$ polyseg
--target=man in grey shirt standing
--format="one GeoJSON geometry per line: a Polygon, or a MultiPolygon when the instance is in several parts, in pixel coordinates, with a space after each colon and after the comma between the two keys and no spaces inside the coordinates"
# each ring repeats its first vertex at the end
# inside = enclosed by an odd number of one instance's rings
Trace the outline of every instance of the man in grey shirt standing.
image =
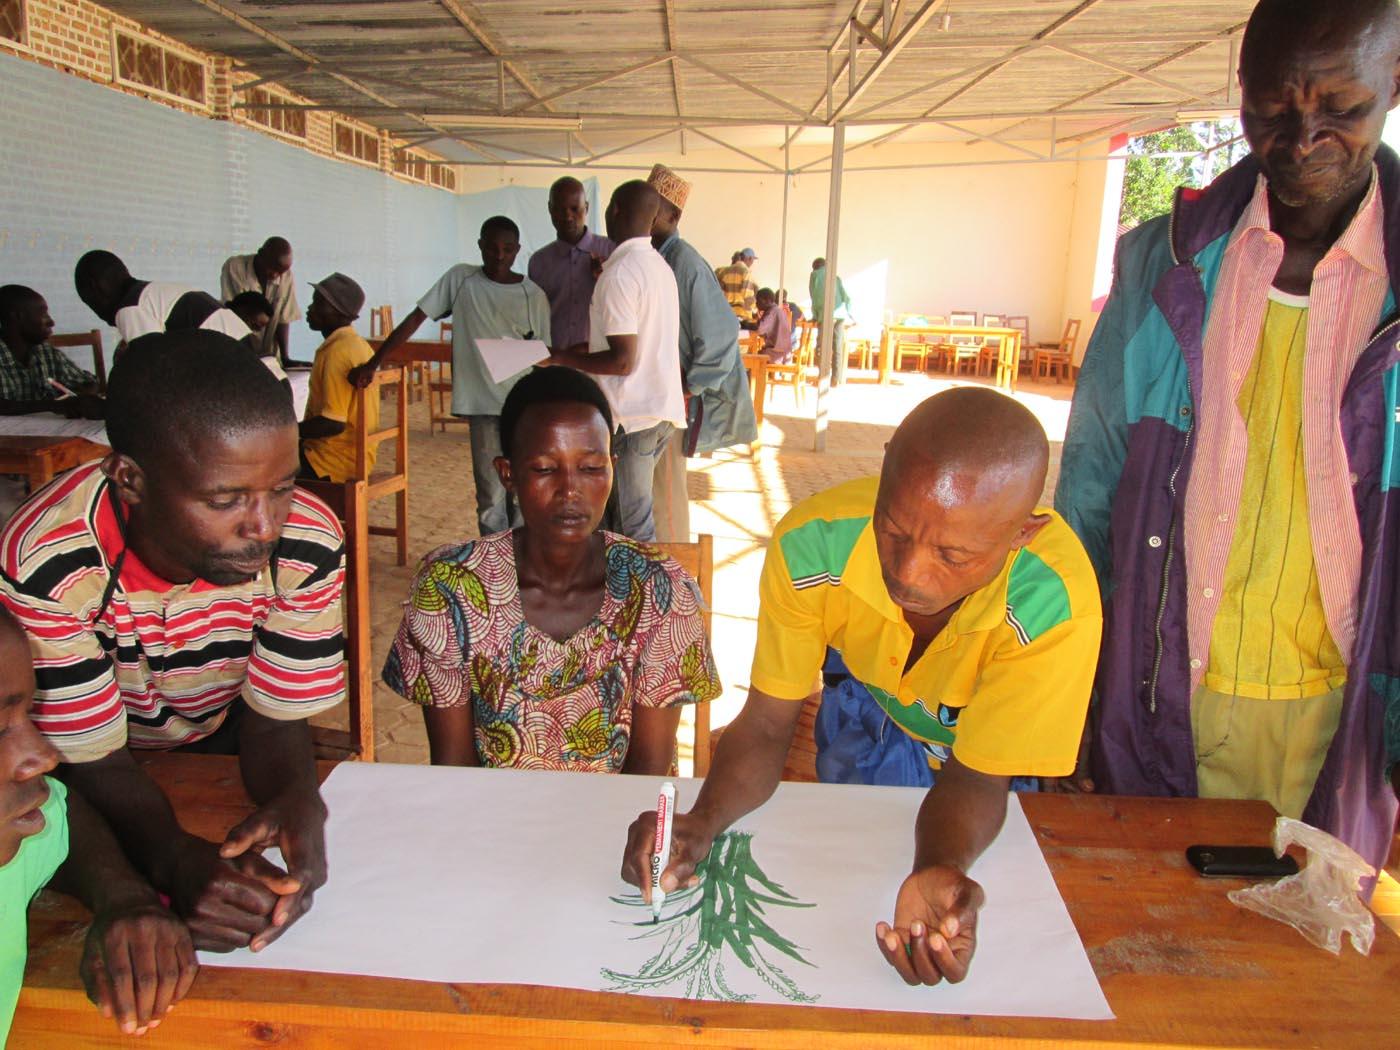
{"type": "Polygon", "coordinates": [[[264,295],[273,308],[272,320],[261,333],[258,349],[265,356],[276,356],[284,366],[292,365],[288,353],[289,325],[303,317],[296,298],[292,270],[292,247],[286,239],[274,236],[267,239],[255,254],[230,256],[223,264],[220,280],[222,302],[228,302],[242,292],[254,291],[264,295]]]}

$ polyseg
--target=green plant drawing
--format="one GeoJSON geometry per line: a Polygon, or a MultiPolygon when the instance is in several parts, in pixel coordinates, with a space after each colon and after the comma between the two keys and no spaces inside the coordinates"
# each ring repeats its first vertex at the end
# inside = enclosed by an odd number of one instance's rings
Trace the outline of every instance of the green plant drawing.
{"type": "Polygon", "coordinates": [[[678,987],[685,998],[743,1002],[755,997],[735,990],[727,982],[724,965],[731,955],[786,999],[801,1003],[815,1003],[820,996],[804,993],[795,980],[770,957],[775,951],[809,967],[813,965],[801,956],[799,947],[776,932],[765,919],[765,907],[810,908],[815,904],[800,902],[765,874],[753,858],[750,832],[728,832],[719,837],[697,869],[698,886],[668,895],[660,923],[652,924],[648,906],[637,893],[611,898],[615,904],[647,910],[645,920],[636,924],[647,928],[631,940],[661,939],[661,948],[634,973],[622,973],[605,967],[599,972],[612,985],[604,990],[637,992],[678,987]]]}

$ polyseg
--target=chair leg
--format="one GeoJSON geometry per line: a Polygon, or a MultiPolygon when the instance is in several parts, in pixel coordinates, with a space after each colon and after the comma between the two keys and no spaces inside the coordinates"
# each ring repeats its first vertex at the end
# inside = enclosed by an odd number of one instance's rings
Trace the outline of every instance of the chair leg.
{"type": "Polygon", "coordinates": [[[408,493],[406,488],[396,493],[396,564],[400,566],[406,566],[408,558],[408,493]]]}

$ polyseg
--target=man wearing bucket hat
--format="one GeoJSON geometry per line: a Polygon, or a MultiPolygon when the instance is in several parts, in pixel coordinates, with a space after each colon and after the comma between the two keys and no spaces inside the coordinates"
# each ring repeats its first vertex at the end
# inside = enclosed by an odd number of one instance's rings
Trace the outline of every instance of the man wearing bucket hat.
{"type": "MultiPolygon", "coordinates": [[[[324,337],[314,356],[304,417],[299,426],[301,441],[301,476],[343,482],[355,477],[355,433],[358,420],[353,386],[348,377],[352,369],[372,359],[373,350],[352,326],[366,302],[364,292],[354,280],[338,272],[312,284],[313,296],[305,317],[309,326],[324,337]]],[[[363,401],[370,431],[378,429],[378,397],[366,397],[363,401]]],[[[372,469],[377,449],[371,446],[367,456],[367,469],[372,469]]]]}
{"type": "Polygon", "coordinates": [[[678,235],[678,225],[692,186],[663,164],[654,165],[648,181],[663,199],[652,229],[652,243],[675,273],[679,297],[680,321],[679,360],[687,403],[687,430],[675,432],[658,460],[654,480],[653,504],[658,540],[665,542],[686,542],[690,540],[689,507],[685,481],[687,455],[705,454],[730,445],[751,443],[758,434],[738,342],[736,318],[712,270],[696,249],[678,235]]]}

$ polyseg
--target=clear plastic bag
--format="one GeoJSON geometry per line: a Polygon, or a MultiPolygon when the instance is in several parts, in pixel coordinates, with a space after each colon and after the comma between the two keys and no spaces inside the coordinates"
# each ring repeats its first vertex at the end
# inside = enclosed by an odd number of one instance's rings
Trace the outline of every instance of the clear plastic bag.
{"type": "Polygon", "coordinates": [[[1273,849],[1281,857],[1289,845],[1298,844],[1307,850],[1307,864],[1297,875],[1228,892],[1233,903],[1294,927],[1312,943],[1336,955],[1341,953],[1343,933],[1350,934],[1353,949],[1368,956],[1374,940],[1374,917],[1359,896],[1361,880],[1375,875],[1375,869],[1353,850],[1329,834],[1300,821],[1279,816],[1273,832],[1273,849]]]}

